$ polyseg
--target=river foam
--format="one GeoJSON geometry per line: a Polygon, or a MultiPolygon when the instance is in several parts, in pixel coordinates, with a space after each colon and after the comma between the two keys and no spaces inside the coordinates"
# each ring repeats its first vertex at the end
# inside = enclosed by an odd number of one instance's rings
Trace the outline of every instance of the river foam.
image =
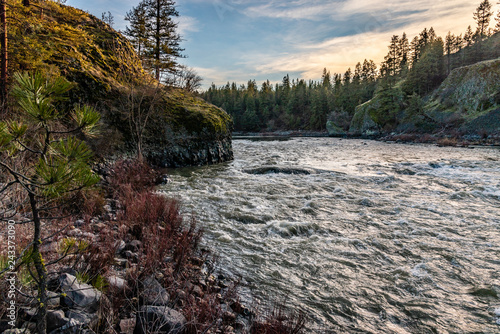
{"type": "Polygon", "coordinates": [[[235,161],[215,166],[172,170],[172,182],[160,190],[182,200],[186,214],[195,212],[198,220],[205,230],[205,244],[221,255],[221,264],[227,273],[242,277],[242,293],[249,300],[266,300],[268,295],[286,295],[289,304],[304,310],[312,317],[309,325],[311,332],[342,333],[499,333],[499,316],[496,312],[500,305],[500,152],[494,148],[453,148],[428,145],[403,145],[361,140],[346,140],[330,138],[298,138],[287,141],[262,141],[238,140],[234,142],[235,161]]]}

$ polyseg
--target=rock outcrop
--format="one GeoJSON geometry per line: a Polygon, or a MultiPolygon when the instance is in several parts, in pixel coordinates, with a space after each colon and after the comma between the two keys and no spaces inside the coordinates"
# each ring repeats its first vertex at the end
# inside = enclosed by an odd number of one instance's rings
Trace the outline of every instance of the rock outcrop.
{"type": "Polygon", "coordinates": [[[159,85],[143,68],[141,61],[130,42],[126,38],[103,21],[81,10],[52,1],[48,1],[17,11],[12,11],[13,19],[20,22],[20,26],[15,25],[10,28],[13,42],[9,44],[10,60],[10,72],[21,71],[39,71],[64,77],[76,86],[71,90],[67,104],[90,104],[102,113],[102,138],[92,143],[96,153],[104,158],[119,151],[126,154],[133,154],[136,150],[139,130],[144,141],[143,154],[158,166],[173,167],[219,163],[233,158],[231,143],[232,120],[226,112],[196,97],[192,93],[159,85]],[[136,127],[146,127],[144,134],[136,127]],[[31,29],[21,29],[22,25],[31,29]],[[36,58],[32,56],[36,49],[36,58]],[[40,10],[44,13],[41,17],[40,10]]]}
{"type": "Polygon", "coordinates": [[[349,134],[356,136],[375,136],[380,134],[380,127],[373,119],[370,114],[370,111],[375,109],[379,107],[378,104],[373,104],[371,100],[365,103],[356,107],[354,116],[353,116],[349,130],[349,134]]]}

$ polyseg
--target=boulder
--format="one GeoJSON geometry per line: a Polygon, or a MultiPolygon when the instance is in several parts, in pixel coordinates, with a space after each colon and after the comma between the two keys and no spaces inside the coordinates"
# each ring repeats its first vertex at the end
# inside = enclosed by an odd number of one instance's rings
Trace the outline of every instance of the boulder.
{"type": "Polygon", "coordinates": [[[187,321],[182,314],[165,306],[151,306],[142,306],[136,316],[136,324],[133,334],[140,334],[155,333],[174,334],[181,333],[187,321]]]}
{"type": "Polygon", "coordinates": [[[326,128],[328,132],[328,135],[332,137],[341,137],[346,135],[347,134],[345,130],[344,130],[332,121],[328,121],[326,125],[326,128]]]}
{"type": "Polygon", "coordinates": [[[90,329],[85,325],[82,324],[78,321],[74,319],[70,319],[65,325],[50,332],[48,333],[51,334],[95,334],[95,332],[90,329]]]}
{"type": "Polygon", "coordinates": [[[134,330],[136,322],[136,319],[134,318],[131,318],[127,319],[122,319],[119,324],[120,332],[126,334],[132,334],[134,330]]]}
{"type": "Polygon", "coordinates": [[[373,110],[372,102],[370,101],[356,107],[356,110],[351,122],[349,130],[350,134],[358,136],[374,136],[380,134],[379,126],[373,119],[370,114],[370,110],[373,110]]]}
{"type": "Polygon", "coordinates": [[[83,283],[78,282],[75,276],[65,273],[60,276],[59,279],[60,290],[67,295],[62,298],[63,304],[71,308],[83,308],[91,310],[96,310],[99,304],[101,296],[101,292],[94,288],[90,285],[83,283]]]}
{"type": "Polygon", "coordinates": [[[77,324],[81,326],[91,327],[95,327],[97,324],[99,319],[97,313],[89,313],[81,311],[71,310],[69,310],[66,314],[67,318],[77,324]]]}
{"type": "Polygon", "coordinates": [[[154,277],[149,277],[143,281],[143,290],[141,295],[142,305],[163,306],[168,305],[169,301],[169,294],[154,277]]]}
{"type": "Polygon", "coordinates": [[[116,290],[123,290],[127,288],[127,281],[122,278],[115,275],[113,275],[109,277],[108,278],[109,287],[116,290]]]}
{"type": "Polygon", "coordinates": [[[52,311],[48,311],[47,314],[47,331],[52,331],[63,326],[67,323],[68,323],[69,319],[65,317],[64,311],[60,310],[56,310],[52,311]]]}

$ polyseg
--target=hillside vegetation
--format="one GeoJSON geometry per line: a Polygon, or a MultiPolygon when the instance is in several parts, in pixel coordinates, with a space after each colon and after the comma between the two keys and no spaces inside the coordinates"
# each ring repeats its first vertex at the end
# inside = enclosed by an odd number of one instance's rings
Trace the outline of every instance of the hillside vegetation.
{"type": "Polygon", "coordinates": [[[202,96],[208,101],[226,110],[234,118],[236,131],[249,132],[266,132],[292,130],[302,130],[326,132],[332,136],[388,136],[401,135],[416,139],[429,135],[433,138],[448,137],[486,139],[497,142],[500,135],[497,121],[498,109],[498,58],[500,54],[500,28],[489,29],[491,15],[486,5],[488,1],[484,0],[472,15],[478,24],[475,32],[470,25],[463,34],[455,35],[450,32],[444,38],[437,36],[433,28],[425,28],[417,35],[411,38],[404,33],[392,36],[387,55],[378,67],[372,60],[365,60],[357,64],[353,70],[349,69],[343,74],[336,73],[332,74],[325,68],[319,81],[299,79],[290,79],[287,74],[280,83],[273,84],[266,80],[259,88],[254,80],[248,81],[247,85],[227,84],[221,87],[211,86],[202,96]]]}
{"type": "Polygon", "coordinates": [[[28,7],[23,6],[21,0],[8,0],[9,73],[20,71],[39,72],[54,77],[60,75],[76,85],[69,93],[67,104],[89,104],[94,106],[103,114],[103,136],[92,143],[97,153],[112,154],[118,149],[122,151],[135,151],[160,163],[164,166],[174,166],[222,162],[232,158],[231,139],[232,120],[224,111],[198,98],[184,90],[161,85],[141,66],[141,61],[130,42],[107,24],[86,12],[52,1],[37,2],[28,7]]]}

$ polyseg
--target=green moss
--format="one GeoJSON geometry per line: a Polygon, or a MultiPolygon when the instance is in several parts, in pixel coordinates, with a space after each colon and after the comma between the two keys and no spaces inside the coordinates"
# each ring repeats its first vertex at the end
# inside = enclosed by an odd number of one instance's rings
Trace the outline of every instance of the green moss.
{"type": "Polygon", "coordinates": [[[203,100],[181,90],[176,89],[168,93],[165,103],[165,111],[166,115],[170,120],[176,131],[186,130],[189,134],[198,133],[206,133],[204,134],[217,133],[226,134],[232,132],[232,121],[229,115],[223,110],[208,103],[203,100]]]}
{"type": "MultiPolygon", "coordinates": [[[[75,88],[70,93],[70,103],[85,103],[98,106],[105,114],[107,124],[121,131],[126,142],[132,141],[124,104],[131,91],[131,87],[150,87],[152,91],[158,85],[143,68],[140,59],[127,39],[102,21],[83,11],[51,1],[38,2],[36,6],[26,8],[21,5],[21,0],[8,0],[9,4],[20,9],[10,12],[12,18],[10,24],[11,41],[9,45],[10,63],[10,72],[23,71],[39,71],[63,76],[70,81],[75,83],[75,88]]],[[[151,143],[158,143],[155,148],[171,144],[173,140],[191,140],[198,138],[230,137],[232,129],[232,120],[226,112],[180,89],[172,89],[163,95],[161,106],[148,128],[151,143]]]]}

